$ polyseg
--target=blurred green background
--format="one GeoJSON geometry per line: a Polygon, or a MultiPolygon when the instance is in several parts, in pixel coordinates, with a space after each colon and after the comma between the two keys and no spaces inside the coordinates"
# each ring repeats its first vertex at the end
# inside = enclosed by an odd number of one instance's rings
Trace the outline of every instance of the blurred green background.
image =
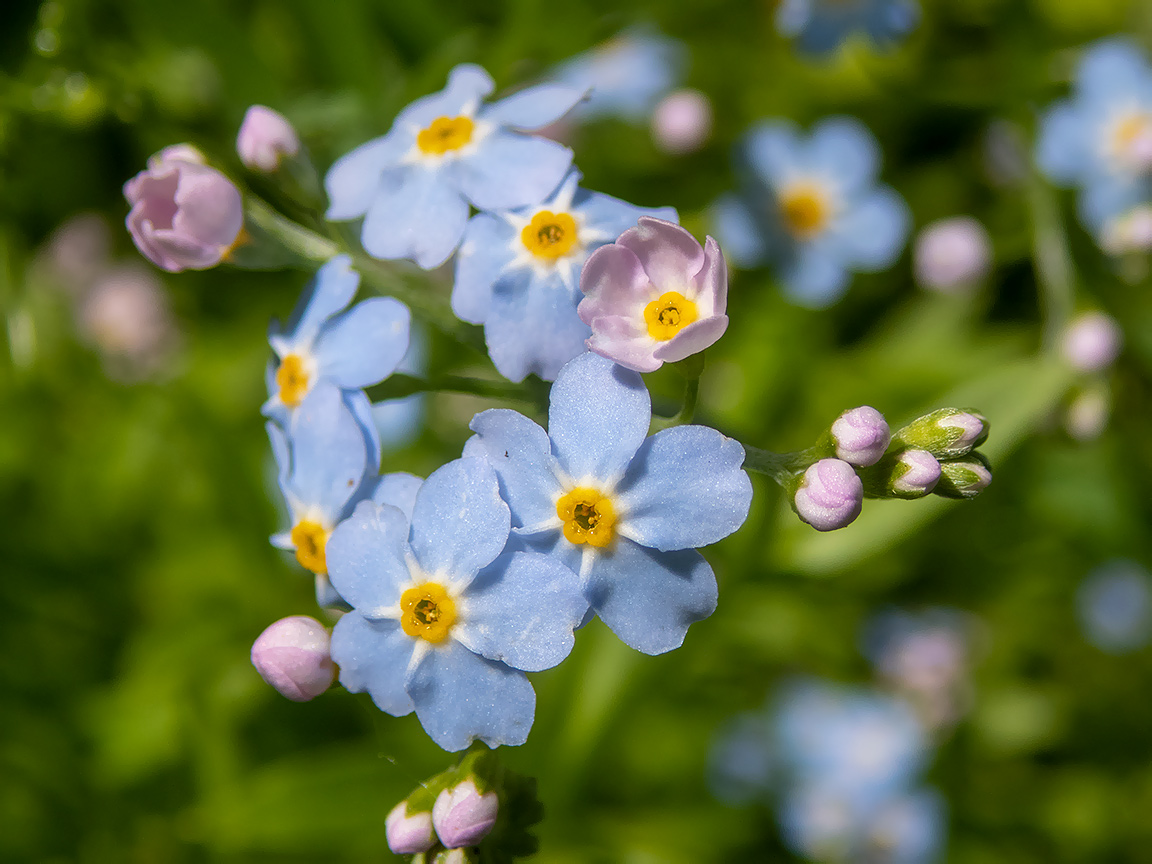
{"type": "MultiPolygon", "coordinates": [[[[1152,657],[1147,649],[1120,658],[1089,646],[1076,627],[1075,590],[1089,570],[1116,556],[1152,563],[1149,422],[1152,411],[1152,282],[1142,273],[1118,273],[1073,220],[1072,197],[1027,180],[1027,160],[1039,110],[1065,92],[1078,45],[1123,31],[1152,44],[1152,11],[1142,0],[930,0],[911,39],[884,55],[857,44],[831,63],[798,58],[772,27],[772,2],[528,3],[211,0],[182,5],[127,0],[7,0],[0,42],[0,440],[0,860],[16,862],[385,861],[384,814],[420,780],[450,763],[411,717],[396,720],[340,690],[298,706],[266,687],[247,661],[251,641],[276,617],[314,613],[311,581],[266,541],[281,526],[261,415],[267,319],[288,313],[308,274],[217,271],[162,276],[169,318],[146,363],[101,356],[70,272],[54,256],[53,231],[74,215],[95,212],[109,225],[107,262],[141,262],[121,224],[127,210],[119,189],[163,145],[190,140],[239,178],[233,140],[247,105],[265,103],[291,118],[322,170],[347,149],[385,131],[404,103],[440,88],[454,63],[477,61],[508,88],[640,21],[686,43],[691,59],[684,81],[712,98],[716,128],[707,146],[688,157],[661,154],[644,129],[608,119],[576,131],[572,143],[587,186],[643,205],[674,205],[700,235],[711,200],[734,185],[730,149],[754,120],[781,115],[805,124],[832,112],[856,114],[876,133],[885,153],[883,177],[909,201],[917,227],[942,216],[973,213],[993,234],[996,264],[986,287],[970,297],[927,296],[913,286],[908,252],[891,271],[860,278],[833,310],[815,313],[786,306],[767,272],[738,273],[731,286],[732,329],[711,353],[699,418],[760,447],[805,447],[843,408],[871,403],[897,424],[940,404],[976,405],[991,419],[995,484],[976,502],[869,502],[857,524],[827,536],[800,525],[763,477],[746,528],[707,552],[722,586],[717,614],[693,627],[683,649],[654,659],[632,653],[596,623],[561,667],[536,676],[538,717],[528,745],[505,753],[510,766],[537,777],[548,814],[540,829],[543,862],[790,861],[767,809],[724,807],[710,796],[704,775],[711,738],[733,713],[754,708],[783,676],[800,673],[867,681],[857,634],[875,610],[947,605],[970,611],[981,623],[973,711],[942,744],[928,779],[949,797],[949,862],[1152,861],[1152,657]],[[1033,232],[1059,237],[1063,221],[1077,274],[1077,304],[1103,306],[1124,324],[1126,353],[1104,380],[1080,381],[1045,350],[1033,232]],[[1076,442],[1061,427],[1066,405],[1086,387],[1110,394],[1113,416],[1099,439],[1076,442]]],[[[479,399],[434,396],[419,440],[385,459],[385,469],[427,473],[458,454],[479,399]]],[[[432,335],[432,368],[468,369],[481,361],[432,335]]],[[[671,396],[675,380],[655,374],[651,386],[671,396]]]]}

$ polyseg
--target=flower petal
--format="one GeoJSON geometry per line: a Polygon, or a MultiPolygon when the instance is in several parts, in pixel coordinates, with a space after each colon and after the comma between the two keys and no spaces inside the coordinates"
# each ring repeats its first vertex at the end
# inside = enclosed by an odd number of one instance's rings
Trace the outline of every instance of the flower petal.
{"type": "Polygon", "coordinates": [[[715,343],[726,331],[729,320],[727,316],[721,315],[696,321],[685,327],[670,340],[658,345],[653,354],[656,359],[666,362],[676,362],[701,351],[715,343]]]}
{"type": "Polygon", "coordinates": [[[412,258],[423,269],[433,269],[446,261],[460,242],[468,217],[468,204],[441,170],[420,165],[391,169],[369,209],[363,224],[361,240],[365,250],[374,257],[384,259],[412,258]]]}
{"type": "Polygon", "coordinates": [[[488,73],[480,66],[473,64],[459,64],[451,70],[446,86],[443,90],[420,98],[409,104],[397,116],[393,128],[423,128],[439,117],[454,117],[463,114],[472,116],[480,102],[494,90],[494,82],[488,73]]]}
{"type": "Polygon", "coordinates": [[[604,316],[626,315],[631,312],[642,312],[644,304],[650,301],[653,288],[640,260],[632,250],[616,243],[603,246],[592,253],[585,263],[581,272],[580,283],[581,290],[585,296],[577,308],[581,319],[590,325],[594,319],[604,316]]]}
{"type": "Polygon", "coordinates": [[[590,351],[637,372],[652,372],[659,368],[664,361],[655,358],[655,352],[659,344],[649,336],[639,317],[603,316],[595,318],[592,323],[593,335],[585,342],[590,351]]]}
{"type": "Polygon", "coordinates": [[[398,162],[410,145],[410,135],[406,135],[403,130],[394,130],[387,135],[371,140],[339,158],[332,166],[325,177],[324,183],[330,203],[325,218],[336,221],[359,218],[367,212],[377,194],[383,172],[398,162]]]}
{"type": "Polygon", "coordinates": [[[322,380],[312,390],[292,415],[288,431],[292,460],[292,469],[287,486],[305,506],[318,508],[331,526],[335,524],[345,505],[355,492],[365,472],[367,461],[366,443],[360,426],[342,398],[341,390],[322,380]]]}
{"type": "Polygon", "coordinates": [[[510,244],[513,238],[511,226],[505,221],[491,214],[479,213],[468,221],[456,259],[455,277],[451,297],[452,310],[460,320],[482,325],[488,319],[493,287],[503,268],[513,259],[510,244]]]}
{"type": "Polygon", "coordinates": [[[883,269],[894,263],[903,248],[910,226],[910,215],[906,203],[895,191],[884,185],[870,191],[834,224],[829,241],[839,245],[843,263],[852,269],[869,272],[883,269]]]}
{"type": "Polygon", "coordinates": [[[408,350],[411,315],[406,305],[390,296],[366,299],[332,321],[321,331],[314,352],[319,372],[342,388],[355,389],[375,384],[392,374],[408,350]]]}
{"type": "Polygon", "coordinates": [[[745,139],[743,158],[763,182],[773,187],[778,187],[794,176],[805,167],[803,148],[795,125],[786,121],[765,121],[754,126],[745,139]]]}
{"type": "Polygon", "coordinates": [[[277,336],[282,333],[287,337],[287,343],[292,346],[311,347],[323,323],[347,306],[356,294],[360,280],[360,274],[352,269],[352,261],[348,255],[339,255],[332,258],[321,267],[302,293],[291,316],[282,328],[275,325],[270,329],[270,336],[277,336]]]}
{"type": "Polygon", "coordinates": [[[402,512],[410,522],[413,511],[416,495],[424,482],[422,478],[405,472],[395,472],[381,476],[372,497],[377,504],[394,506],[402,512]]]}
{"type": "Polygon", "coordinates": [[[749,209],[736,195],[728,194],[718,199],[712,207],[710,216],[715,232],[719,237],[728,258],[736,266],[747,268],[759,265],[765,260],[768,248],[761,230],[749,209]]]}
{"type": "Polygon", "coordinates": [[[495,471],[499,480],[501,493],[511,512],[512,524],[518,527],[537,525],[556,516],[556,500],[561,491],[547,433],[537,424],[517,412],[507,409],[490,409],[475,415],[469,426],[476,434],[465,445],[464,456],[485,459],[495,471]]]}
{"type": "Polygon", "coordinates": [[[406,671],[415,645],[414,640],[403,632],[397,620],[368,621],[355,611],[342,616],[335,626],[332,634],[330,650],[333,661],[340,669],[339,682],[349,691],[355,693],[367,691],[380,709],[393,716],[404,716],[412,712],[415,707],[405,688],[406,671]]]}
{"type": "Polygon", "coordinates": [[[783,270],[781,277],[785,293],[792,302],[805,307],[817,309],[829,306],[842,296],[851,280],[849,274],[837,258],[829,255],[824,247],[806,243],[796,251],[795,256],[783,270]]]}
{"type": "Polygon", "coordinates": [[[830,117],[817,124],[811,135],[806,156],[813,168],[836,182],[840,195],[849,196],[873,183],[880,168],[880,150],[875,138],[864,124],[852,117],[830,117]]]}
{"type": "Polygon", "coordinates": [[[325,550],[330,580],[341,596],[362,613],[368,613],[380,607],[391,607],[398,603],[402,589],[410,583],[410,576],[406,560],[406,540],[408,533],[408,521],[402,512],[395,507],[378,505],[370,501],[362,501],[351,516],[339,524],[328,539],[325,550]]]}
{"type": "Polygon", "coordinates": [[[591,335],[590,329],[577,314],[578,300],[556,272],[538,275],[530,271],[520,271],[501,278],[494,285],[490,311],[484,328],[490,357],[500,374],[514,382],[522,381],[528,374],[535,374],[545,380],[554,380],[564,364],[585,351],[584,341],[591,335]]]}
{"type": "Polygon", "coordinates": [[[497,129],[481,141],[476,153],[449,166],[461,192],[479,210],[502,210],[536,204],[544,200],[564,178],[572,162],[573,153],[569,148],[548,139],[497,129]]]}
{"type": "Polygon", "coordinates": [[[688,231],[676,224],[647,216],[641,216],[638,221],[637,226],[626,231],[618,237],[617,244],[633,252],[639,260],[650,281],[658,292],[677,291],[683,294],[688,294],[696,275],[704,265],[704,252],[702,246],[688,231]]]}
{"type": "Polygon", "coordinates": [[[727,264],[718,244],[712,237],[707,236],[704,247],[704,264],[694,278],[695,298],[701,317],[710,317],[724,314],[726,310],[728,275],[727,264]]]}
{"type": "Polygon", "coordinates": [[[529,130],[536,129],[552,124],[565,115],[587,95],[587,88],[572,87],[560,84],[547,83],[524,89],[490,105],[481,114],[482,118],[500,125],[529,130]]]}

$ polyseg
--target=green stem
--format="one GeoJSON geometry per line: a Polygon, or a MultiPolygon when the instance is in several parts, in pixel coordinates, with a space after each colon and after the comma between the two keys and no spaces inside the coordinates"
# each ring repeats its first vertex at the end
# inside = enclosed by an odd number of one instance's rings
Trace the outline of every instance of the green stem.
{"type": "Polygon", "coordinates": [[[403,374],[395,374],[379,384],[367,389],[367,394],[373,402],[402,398],[419,392],[438,391],[462,393],[510,401],[528,402],[540,406],[547,405],[548,385],[538,379],[529,379],[520,384],[504,381],[495,381],[451,375],[434,376],[425,379],[403,374]]]}
{"type": "Polygon", "coordinates": [[[1067,240],[1057,204],[1051,189],[1035,171],[1029,183],[1029,200],[1033,231],[1033,260],[1040,289],[1040,306],[1044,322],[1043,347],[1050,351],[1056,348],[1074,309],[1075,301],[1075,276],[1073,264],[1068,251],[1067,240]]]}
{"type": "Polygon", "coordinates": [[[746,456],[743,467],[747,470],[768,475],[783,487],[787,487],[794,475],[812,463],[813,459],[808,450],[781,454],[747,445],[744,446],[746,456]]]}

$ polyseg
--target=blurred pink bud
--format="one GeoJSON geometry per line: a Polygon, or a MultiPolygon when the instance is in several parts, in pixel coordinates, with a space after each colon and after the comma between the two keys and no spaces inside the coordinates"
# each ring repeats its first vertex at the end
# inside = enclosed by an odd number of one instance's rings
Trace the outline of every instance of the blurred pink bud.
{"type": "Polygon", "coordinates": [[[489,832],[495,823],[498,812],[498,795],[493,791],[481,795],[475,784],[470,778],[451,789],[445,789],[440,792],[433,806],[432,818],[436,833],[443,845],[449,848],[469,847],[478,844],[489,832]]]}
{"type": "Polygon", "coordinates": [[[198,161],[199,153],[187,145],[177,145],[166,149],[149,159],[148,168],[126,183],[123,192],[131,207],[126,223],[134,242],[142,254],[158,266],[170,272],[178,272],[185,269],[206,269],[218,264],[240,234],[243,224],[243,206],[240,192],[226,176],[198,161]]]}
{"type": "Polygon", "coordinates": [[[878,410],[869,406],[862,406],[844,412],[831,426],[831,433],[836,449],[836,454],[838,458],[852,465],[863,467],[873,465],[882,457],[890,442],[890,429],[884,417],[878,410]]]}
{"type": "Polygon", "coordinates": [[[171,353],[178,338],[164,291],[154,272],[141,265],[134,265],[115,267],[99,278],[84,297],[79,309],[78,322],[81,333],[89,341],[97,346],[109,361],[126,361],[128,365],[121,370],[133,377],[154,371],[171,353]]]}
{"type": "Polygon", "coordinates": [[[896,469],[893,473],[892,488],[893,492],[908,496],[919,497],[928,494],[935,487],[941,476],[941,467],[939,461],[929,452],[916,449],[902,451],[897,461],[896,469]]]}
{"type": "Polygon", "coordinates": [[[284,116],[270,108],[260,105],[253,105],[247,110],[237,137],[237,152],[243,164],[251,170],[269,173],[278,170],[282,156],[295,157],[300,151],[300,141],[294,128],[284,116]]]}
{"type": "Polygon", "coordinates": [[[329,652],[330,633],[321,623],[308,616],[291,616],[273,623],[256,639],[251,651],[251,661],[263,679],[289,700],[300,702],[309,701],[327,690],[334,680],[336,669],[329,652]]]}
{"type": "Polygon", "coordinates": [[[914,251],[914,268],[917,280],[922,287],[946,293],[959,291],[971,286],[986,275],[991,261],[991,242],[986,230],[977,220],[967,216],[961,216],[934,222],[921,231],[916,241],[914,251]]]}
{"type": "Polygon", "coordinates": [[[581,289],[585,295],[577,309],[579,317],[592,328],[592,336],[586,342],[589,349],[619,364],[641,372],[656,371],[665,361],[679,361],[708,347],[723,335],[729,322],[726,315],[727,271],[724,259],[715,240],[708,236],[704,248],[688,231],[673,223],[642,215],[637,226],[624,232],[615,243],[599,247],[585,263],[581,273],[581,289]]]}
{"type": "Polygon", "coordinates": [[[820,460],[808,468],[793,498],[796,511],[802,520],[821,532],[842,528],[851,523],[861,512],[863,496],[863,483],[850,464],[841,460],[828,458],[820,460]]]}
{"type": "Polygon", "coordinates": [[[431,813],[426,811],[409,814],[407,810],[407,801],[402,801],[387,815],[385,824],[388,846],[394,854],[401,855],[417,854],[427,851],[435,844],[431,813]]]}
{"type": "Polygon", "coordinates": [[[1076,396],[1067,409],[1064,419],[1064,424],[1069,436],[1084,443],[1098,438],[1105,430],[1109,421],[1110,409],[1109,399],[1104,391],[1094,389],[1083,392],[1076,396]]]}
{"type": "Polygon", "coordinates": [[[78,292],[99,275],[107,267],[110,244],[110,233],[108,225],[103,216],[95,213],[87,213],[71,217],[54,231],[45,247],[47,262],[56,276],[68,290],[78,292]]]}
{"type": "Polygon", "coordinates": [[[1062,344],[1062,353],[1069,364],[1078,371],[1087,373],[1100,371],[1111,365],[1119,353],[1122,343],[1122,333],[1115,319],[1100,311],[1090,311],[1077,316],[1070,324],[1065,332],[1062,344]]]}
{"type": "Polygon", "coordinates": [[[656,106],[651,121],[652,137],[658,148],[670,154],[683,154],[699,150],[710,136],[712,125],[712,109],[710,101],[706,95],[696,90],[682,89],[665,96],[656,106]]]}

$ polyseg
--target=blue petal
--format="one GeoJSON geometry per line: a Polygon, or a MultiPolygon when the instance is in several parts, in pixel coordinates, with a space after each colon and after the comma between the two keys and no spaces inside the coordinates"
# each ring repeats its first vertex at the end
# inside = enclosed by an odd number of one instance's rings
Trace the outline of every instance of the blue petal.
{"type": "Polygon", "coordinates": [[[1078,211],[1082,222],[1087,229],[1098,236],[1108,221],[1147,201],[1151,191],[1146,184],[1125,176],[1107,175],[1090,178],[1078,197],[1078,211]]]}
{"type": "Polygon", "coordinates": [[[269,421],[265,425],[277,469],[277,478],[279,487],[283,491],[290,473],[291,461],[289,443],[285,433],[278,424],[269,421]]]}
{"type": "Polygon", "coordinates": [[[345,505],[355,492],[365,473],[367,461],[366,445],[361,427],[344,402],[341,391],[322,380],[312,390],[293,414],[288,432],[292,458],[292,468],[288,486],[302,504],[319,509],[330,525],[334,525],[345,505]]]}
{"type": "Polygon", "coordinates": [[[416,393],[406,397],[382,401],[372,405],[372,413],[374,424],[383,446],[391,450],[397,450],[411,444],[419,435],[424,413],[426,398],[424,393],[416,393]]]}
{"type": "Polygon", "coordinates": [[[767,254],[767,246],[763,238],[761,229],[744,203],[734,194],[726,194],[716,201],[711,208],[711,223],[726,258],[730,263],[743,268],[748,268],[763,264],[767,254]]]}
{"type": "Polygon", "coordinates": [[[320,374],[332,380],[341,388],[350,389],[366,387],[384,379],[394,371],[408,349],[411,316],[407,306],[392,297],[378,297],[364,300],[323,327],[315,346],[314,354],[320,374]]]}
{"type": "Polygon", "coordinates": [[[577,316],[576,308],[582,296],[578,289],[566,286],[558,273],[539,276],[529,268],[505,275],[494,284],[490,310],[485,326],[485,338],[493,364],[505,378],[517,383],[533,373],[545,380],[553,380],[566,363],[586,350],[585,340],[591,336],[591,328],[577,316]]]}
{"type": "Polygon", "coordinates": [[[483,324],[487,319],[491,302],[492,287],[505,266],[513,259],[511,245],[515,232],[505,220],[490,214],[481,213],[469,220],[457,255],[454,283],[451,298],[452,309],[458,318],[476,324],[483,324]]]}
{"type": "Polygon", "coordinates": [[[502,210],[537,204],[545,199],[563,179],[572,162],[573,154],[570,149],[552,140],[496,129],[480,142],[475,153],[446,165],[460,191],[480,210],[502,210]]]}
{"type": "Polygon", "coordinates": [[[310,347],[324,322],[349,304],[355,295],[360,281],[360,274],[351,268],[351,258],[347,255],[337,255],[321,267],[305,289],[288,321],[280,331],[274,324],[273,329],[286,334],[292,345],[310,347]]]}
{"type": "Polygon", "coordinates": [[[587,227],[606,235],[606,239],[591,243],[584,250],[589,254],[601,246],[615,241],[624,231],[636,226],[641,216],[650,216],[678,224],[679,220],[677,211],[671,207],[659,207],[653,208],[639,207],[605,194],[580,190],[574,196],[572,209],[582,216],[587,227]]]}
{"type": "Polygon", "coordinates": [[[662,552],[646,549],[619,535],[607,552],[599,552],[587,578],[585,595],[601,620],[628,645],[646,654],[660,654],[680,646],[691,623],[707,617],[714,611],[717,601],[717,584],[711,568],[699,553],[692,551],[662,552]]]}
{"type": "Polygon", "coordinates": [[[325,217],[330,220],[346,220],[361,217],[367,212],[377,193],[383,171],[397,163],[411,145],[411,135],[404,130],[395,129],[387,135],[368,142],[346,154],[336,161],[326,175],[324,183],[329,199],[329,206],[325,217]]]}
{"type": "Polygon", "coordinates": [[[529,130],[541,128],[557,121],[571,110],[587,93],[588,89],[548,83],[527,88],[490,105],[481,114],[482,118],[497,124],[529,130]]]}
{"type": "Polygon", "coordinates": [[[903,248],[909,230],[910,215],[904,200],[892,189],[882,186],[867,193],[838,218],[832,227],[830,241],[839,247],[841,260],[849,268],[861,271],[874,271],[883,269],[894,263],[903,248]]]}
{"type": "Polygon", "coordinates": [[[716,542],[737,530],[744,522],[751,502],[752,488],[748,476],[741,468],[745,452],[740,443],[704,426],[679,426],[664,430],[647,439],[636,454],[617,492],[622,528],[637,543],[665,551],[693,548],[716,542]]]}
{"type": "Polygon", "coordinates": [[[1112,101],[1119,95],[1143,92],[1147,91],[1152,73],[1139,46],[1132,40],[1125,38],[1113,38],[1097,42],[1083,55],[1077,70],[1077,94],[1086,101],[1112,101]]]}
{"type": "Polygon", "coordinates": [[[424,481],[420,477],[404,472],[395,472],[382,476],[373,493],[373,500],[378,504],[392,506],[402,511],[407,519],[411,520],[416,496],[424,481]]]}
{"type": "Polygon", "coordinates": [[[407,679],[407,690],[415,705],[416,713],[429,736],[446,751],[460,751],[477,739],[492,747],[503,745],[516,746],[525,743],[534,718],[535,694],[524,673],[497,662],[483,659],[452,639],[445,644],[433,646],[407,679]]]}
{"type": "Polygon", "coordinates": [[[447,463],[429,476],[417,494],[411,520],[410,543],[416,559],[430,576],[442,575],[457,585],[466,584],[485,566],[492,562],[504,547],[510,530],[509,508],[500,497],[497,477],[487,461],[467,457],[447,463]]]}
{"type": "Polygon", "coordinates": [[[744,157],[755,172],[768,186],[777,187],[784,183],[805,167],[803,148],[794,125],[785,121],[759,122],[746,136],[744,147],[744,157]]]}
{"type": "Polygon", "coordinates": [[[350,611],[352,607],[341,596],[332,585],[327,574],[317,573],[314,579],[314,594],[317,605],[325,609],[338,609],[342,611],[350,611]]]}
{"type": "Polygon", "coordinates": [[[485,459],[495,471],[499,480],[501,493],[511,512],[512,524],[517,527],[534,526],[557,517],[556,502],[561,490],[555,474],[556,467],[547,433],[535,423],[517,412],[507,409],[490,409],[476,415],[469,425],[476,434],[465,445],[464,456],[485,459]]]}
{"type": "Polygon", "coordinates": [[[604,483],[614,482],[623,476],[628,463],[646,437],[651,418],[650,397],[639,374],[590,352],[571,360],[560,372],[551,390],[549,414],[549,430],[554,452],[561,467],[577,483],[588,477],[604,483]]]}
{"type": "Polygon", "coordinates": [[[408,521],[403,513],[394,507],[377,505],[369,500],[359,504],[351,516],[339,524],[328,539],[325,550],[330,580],[341,596],[362,613],[367,614],[381,607],[391,607],[398,604],[402,589],[410,584],[411,578],[406,561],[406,540],[408,532],[408,521]]]}
{"type": "Polygon", "coordinates": [[[365,480],[374,480],[379,473],[381,457],[381,446],[372,411],[372,404],[363,390],[343,390],[344,401],[356,419],[364,436],[367,449],[367,461],[365,469],[365,480]]]}
{"type": "Polygon", "coordinates": [[[433,269],[446,261],[460,242],[468,218],[469,206],[442,170],[416,165],[393,170],[369,209],[362,228],[362,243],[366,251],[374,257],[384,259],[412,258],[423,269],[433,269]]]}
{"type": "Polygon", "coordinates": [[[798,249],[794,257],[783,270],[781,277],[785,294],[790,300],[798,305],[816,309],[827,307],[840,298],[847,289],[850,279],[849,274],[837,258],[828,254],[828,250],[823,245],[805,244],[798,249]]]}
{"type": "Polygon", "coordinates": [[[569,568],[553,558],[533,552],[504,553],[479,575],[464,594],[466,618],[454,633],[455,638],[475,653],[527,672],[541,671],[559,664],[569,653],[574,643],[574,633],[589,607],[582,594],[578,578],[569,568]]]}
{"type": "Polygon", "coordinates": [[[572,544],[564,537],[558,525],[557,527],[531,532],[526,529],[514,529],[509,539],[508,551],[519,551],[536,552],[550,557],[562,564],[575,574],[580,573],[585,550],[592,554],[588,546],[572,544]]]}
{"type": "Polygon", "coordinates": [[[406,672],[415,646],[414,640],[403,632],[398,621],[388,620],[367,621],[357,612],[344,615],[336,624],[331,639],[330,650],[333,661],[340,669],[340,682],[350,693],[369,692],[374,702],[380,709],[393,716],[403,716],[412,712],[415,706],[405,689],[406,672]]]}
{"type": "Polygon", "coordinates": [[[813,130],[808,146],[807,156],[811,164],[821,174],[834,180],[843,194],[851,195],[874,181],[880,167],[880,150],[874,136],[859,120],[851,117],[833,117],[821,121],[813,130]]]}
{"type": "Polygon", "coordinates": [[[1053,105],[1041,120],[1036,151],[1036,161],[1041,171],[1053,182],[1062,186],[1073,185],[1095,157],[1090,152],[1084,113],[1076,103],[1065,101],[1053,105]]]}
{"type": "Polygon", "coordinates": [[[418,99],[406,106],[397,116],[393,128],[397,129],[414,127],[421,128],[428,126],[434,119],[441,117],[455,117],[464,114],[472,116],[480,102],[494,90],[494,82],[483,68],[474,64],[460,64],[453,68],[445,88],[438,92],[418,99]]]}

